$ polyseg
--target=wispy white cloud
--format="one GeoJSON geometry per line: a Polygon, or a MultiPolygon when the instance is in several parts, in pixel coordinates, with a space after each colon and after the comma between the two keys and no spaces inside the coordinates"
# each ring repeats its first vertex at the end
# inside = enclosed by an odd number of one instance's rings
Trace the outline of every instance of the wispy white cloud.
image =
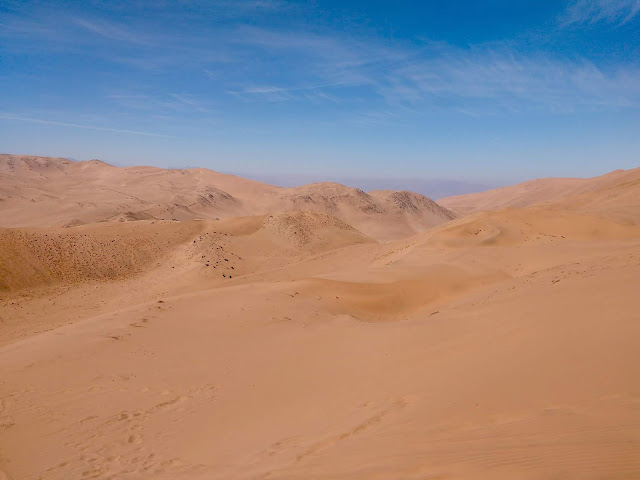
{"type": "Polygon", "coordinates": [[[13,121],[17,121],[42,124],[92,130],[126,134],[151,137],[172,138],[177,138],[175,137],[161,134],[125,129],[121,129],[92,125],[72,123],[27,117],[4,113],[0,113],[0,119],[13,121]]]}
{"type": "Polygon", "coordinates": [[[640,11],[640,0],[573,0],[561,17],[561,24],[565,26],[575,24],[580,24],[595,23],[603,21],[620,24],[625,24],[634,18],[640,11]]]}
{"type": "MultiPolygon", "coordinates": [[[[506,46],[461,48],[441,43],[396,41],[324,30],[307,31],[263,28],[232,23],[212,28],[202,25],[191,31],[157,31],[147,28],[133,28],[120,23],[98,22],[88,17],[80,18],[62,15],[40,24],[17,22],[0,25],[0,32],[11,28],[41,40],[52,34],[49,25],[56,24],[58,32],[69,32],[62,43],[65,48],[83,44],[88,53],[117,63],[135,73],[149,69],[170,73],[195,72],[212,87],[200,90],[217,99],[234,97],[247,102],[274,102],[295,101],[326,102],[355,113],[365,112],[364,121],[380,122],[372,110],[383,112],[384,122],[394,118],[390,111],[418,112],[433,109],[443,109],[470,115],[534,110],[552,113],[611,108],[640,108],[640,67],[632,63],[603,66],[586,60],[541,53],[520,53],[517,48],[506,46]],[[101,40],[100,48],[81,42],[86,37],[101,40]]],[[[121,107],[163,115],[208,110],[211,102],[183,91],[160,95],[136,96],[136,90],[128,87],[123,80],[110,99],[121,107]]],[[[605,21],[628,22],[640,11],[640,0],[574,0],[566,12],[566,24],[605,21]]],[[[220,0],[202,3],[203,7],[225,9],[246,8],[249,3],[220,0]]],[[[288,7],[284,2],[257,1],[256,8],[273,9],[288,7]]],[[[57,43],[42,41],[42,49],[57,43]]]]}
{"type": "Polygon", "coordinates": [[[392,103],[402,103],[419,104],[425,102],[432,105],[472,111],[477,108],[487,112],[502,110],[507,111],[542,109],[552,112],[568,112],[589,108],[640,107],[640,69],[636,67],[622,67],[606,72],[587,60],[576,61],[542,56],[525,56],[509,50],[496,51],[481,49],[468,51],[450,48],[447,54],[434,57],[420,58],[391,69],[388,75],[374,80],[377,91],[392,103]]]}
{"type": "MultiPolygon", "coordinates": [[[[347,37],[333,32],[327,32],[323,34],[298,31],[278,31],[261,28],[242,26],[233,31],[228,41],[230,45],[239,48],[249,48],[258,49],[272,55],[294,56],[307,61],[309,67],[317,69],[330,68],[335,76],[344,76],[348,72],[357,68],[372,67],[379,63],[389,64],[391,62],[406,60],[412,53],[396,46],[388,46],[376,39],[347,37]]],[[[346,80],[337,79],[330,83],[350,83],[346,80]]]]}
{"type": "Polygon", "coordinates": [[[210,103],[193,94],[177,92],[172,92],[160,94],[139,93],[135,92],[121,92],[108,94],[107,98],[118,105],[128,109],[152,112],[157,114],[184,113],[207,113],[211,111],[210,107],[210,103]]]}
{"type": "Polygon", "coordinates": [[[282,0],[246,0],[242,1],[234,0],[208,0],[204,3],[209,7],[223,9],[228,12],[235,12],[239,14],[257,10],[272,11],[281,10],[292,6],[289,2],[282,0]]]}
{"type": "Polygon", "coordinates": [[[366,127],[377,126],[387,126],[397,122],[399,116],[398,112],[390,110],[376,110],[370,111],[359,112],[353,115],[346,116],[345,119],[350,123],[366,127]]]}
{"type": "Polygon", "coordinates": [[[288,55],[294,49],[298,62],[283,79],[284,85],[273,84],[262,86],[251,85],[228,91],[245,99],[276,101],[304,99],[309,93],[329,93],[333,98],[350,102],[356,97],[367,99],[367,108],[371,108],[371,95],[382,100],[381,109],[411,107],[414,111],[424,107],[453,110],[465,114],[544,110],[557,113],[590,109],[640,107],[640,68],[632,65],[621,65],[604,69],[585,59],[570,59],[540,54],[525,55],[510,47],[479,47],[464,49],[438,43],[381,45],[378,41],[365,42],[337,37],[252,30],[251,34],[243,37],[242,44],[263,49],[271,56],[288,55]]]}
{"type": "Polygon", "coordinates": [[[94,21],[86,18],[72,17],[71,21],[76,25],[94,35],[113,41],[122,42],[130,44],[139,44],[141,45],[153,43],[153,40],[142,34],[134,32],[132,29],[128,29],[116,24],[102,20],[100,21],[94,21]]]}
{"type": "Polygon", "coordinates": [[[56,30],[53,25],[48,25],[40,22],[20,20],[21,19],[11,19],[0,24],[0,35],[5,36],[27,35],[42,36],[48,36],[54,34],[56,30]]]}
{"type": "Polygon", "coordinates": [[[329,89],[343,87],[343,83],[327,83],[316,85],[306,85],[289,87],[279,86],[246,86],[239,89],[225,91],[227,94],[246,99],[251,99],[257,97],[270,101],[282,101],[298,99],[305,99],[309,100],[318,99],[324,99],[335,103],[339,101],[337,97],[324,90],[329,89]]]}

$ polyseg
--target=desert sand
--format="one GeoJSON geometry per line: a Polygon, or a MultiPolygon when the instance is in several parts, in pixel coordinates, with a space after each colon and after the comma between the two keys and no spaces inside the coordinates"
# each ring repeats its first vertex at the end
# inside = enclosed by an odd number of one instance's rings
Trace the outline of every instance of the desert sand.
{"type": "Polygon", "coordinates": [[[0,198],[3,215],[0,225],[5,227],[74,226],[90,223],[120,220],[142,220],[149,219],[186,220],[209,218],[219,219],[243,216],[299,211],[315,211],[329,214],[347,222],[365,234],[383,240],[401,238],[452,219],[454,214],[426,197],[410,192],[375,191],[368,194],[360,190],[335,183],[319,183],[292,188],[282,188],[205,169],[163,169],[152,167],[117,168],[100,161],[74,162],[65,159],[12,155],[0,155],[0,198]]]}
{"type": "Polygon", "coordinates": [[[640,169],[616,172],[593,179],[554,179],[443,200],[442,205],[412,192],[363,191],[329,183],[285,189],[203,169],[165,170],[149,167],[120,168],[101,163],[4,154],[0,162],[0,480],[45,479],[627,479],[640,477],[640,169]]]}
{"type": "Polygon", "coordinates": [[[537,179],[506,187],[476,193],[447,197],[438,200],[438,203],[460,214],[467,214],[479,211],[494,210],[511,207],[523,207],[541,204],[550,205],[556,202],[562,203],[568,199],[581,199],[584,204],[603,207],[608,215],[615,206],[624,206],[624,201],[616,197],[611,206],[606,205],[611,198],[631,192],[628,199],[632,207],[636,202],[635,192],[640,181],[640,168],[632,170],[617,170],[598,177],[588,178],[547,178],[537,179]]]}

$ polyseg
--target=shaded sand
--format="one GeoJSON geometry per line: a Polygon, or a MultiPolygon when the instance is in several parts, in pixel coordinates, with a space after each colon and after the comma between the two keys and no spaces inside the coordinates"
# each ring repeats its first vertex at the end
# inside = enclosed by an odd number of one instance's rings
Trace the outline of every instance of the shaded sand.
{"type": "MultiPolygon", "coordinates": [[[[544,205],[476,213],[393,242],[379,243],[327,212],[297,211],[198,221],[143,220],[56,228],[3,229],[0,233],[2,284],[0,296],[0,479],[479,479],[603,479],[640,477],[640,296],[640,226],[629,220],[640,215],[634,184],[566,197],[544,205]]],[[[380,193],[391,202],[412,203],[415,197],[380,193]]]]}

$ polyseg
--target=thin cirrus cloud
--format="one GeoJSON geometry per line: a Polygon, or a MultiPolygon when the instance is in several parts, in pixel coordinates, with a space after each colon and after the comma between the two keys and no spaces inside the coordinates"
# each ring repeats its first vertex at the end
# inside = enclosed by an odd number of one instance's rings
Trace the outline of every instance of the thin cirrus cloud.
{"type": "Polygon", "coordinates": [[[32,123],[51,125],[67,127],[79,129],[102,131],[117,133],[121,133],[140,136],[166,138],[177,138],[175,137],[156,133],[139,131],[134,130],[105,127],[87,124],[80,124],[44,119],[21,116],[17,115],[0,113],[0,119],[9,120],[32,123]]]}
{"type": "Polygon", "coordinates": [[[503,111],[543,110],[555,113],[573,112],[577,110],[636,107],[640,105],[640,68],[630,65],[620,65],[604,69],[585,59],[573,60],[541,54],[525,55],[510,47],[478,47],[465,49],[444,44],[402,45],[388,46],[371,41],[364,42],[341,39],[334,35],[326,38],[315,35],[260,31],[253,29],[252,34],[243,36],[242,45],[262,49],[272,57],[291,57],[295,53],[295,63],[288,65],[292,72],[282,76],[287,78],[286,83],[261,86],[250,85],[225,92],[247,99],[271,101],[306,100],[312,92],[316,99],[320,93],[330,94],[332,99],[349,103],[353,98],[366,99],[368,108],[377,100],[386,112],[391,107],[401,108],[426,106],[471,114],[483,112],[494,114],[503,111]],[[290,80],[300,71],[307,73],[295,83],[290,80]]]}
{"type": "Polygon", "coordinates": [[[454,108],[462,106],[466,109],[480,108],[484,111],[494,111],[545,110],[560,113],[585,109],[620,108],[636,106],[640,103],[640,68],[622,67],[606,72],[587,60],[577,61],[550,58],[546,56],[523,56],[509,50],[497,52],[484,49],[477,51],[464,51],[450,49],[450,54],[417,60],[390,70],[387,76],[375,80],[377,91],[391,102],[427,103],[436,104],[443,101],[454,108]]]}
{"type": "Polygon", "coordinates": [[[275,102],[293,100],[324,100],[336,103],[340,102],[339,98],[331,93],[329,90],[342,87],[343,83],[328,83],[329,84],[295,86],[291,87],[265,86],[249,86],[236,90],[227,90],[226,93],[240,98],[246,100],[250,101],[258,97],[268,101],[275,102]]]}
{"type": "Polygon", "coordinates": [[[591,24],[603,21],[622,25],[632,20],[640,11],[640,0],[574,0],[560,18],[562,25],[566,26],[576,24],[591,24]]]}
{"type": "Polygon", "coordinates": [[[130,44],[138,44],[143,45],[151,43],[149,39],[143,35],[137,34],[130,30],[111,23],[102,21],[101,22],[93,21],[85,18],[75,17],[71,19],[74,24],[92,34],[106,39],[112,41],[122,42],[130,44]]]}
{"type": "Polygon", "coordinates": [[[125,93],[115,93],[109,94],[107,98],[113,102],[129,110],[135,110],[161,114],[186,113],[192,114],[195,113],[207,114],[211,112],[210,104],[204,100],[192,94],[171,92],[167,93],[153,95],[141,93],[125,93]]]}
{"type": "MultiPolygon", "coordinates": [[[[411,114],[429,109],[447,110],[468,115],[493,114],[534,110],[561,113],[598,109],[638,107],[640,103],[640,68],[630,63],[603,67],[584,59],[568,58],[543,52],[523,54],[513,45],[462,47],[424,41],[405,42],[325,31],[310,32],[291,29],[275,29],[239,24],[210,28],[205,26],[179,35],[142,28],[131,28],[116,20],[96,22],[93,18],[60,15],[29,23],[23,19],[4,25],[5,33],[28,32],[31,39],[41,38],[42,48],[56,48],[56,41],[62,45],[83,45],[87,39],[108,41],[100,48],[86,48],[83,52],[144,74],[142,70],[196,72],[212,84],[207,100],[188,91],[146,98],[113,95],[107,97],[121,108],[136,110],[181,111],[196,110],[206,114],[210,103],[224,98],[250,102],[324,102],[332,108],[340,109],[340,118],[345,118],[344,110],[367,121],[392,121],[407,112],[411,114]],[[63,38],[50,37],[54,22],[59,33],[63,38]]],[[[640,0],[576,0],[565,10],[565,25],[603,20],[621,22],[628,21],[640,11],[640,0]]],[[[287,3],[263,1],[255,4],[269,9],[286,8],[287,3]]],[[[218,1],[213,3],[236,12],[235,2],[218,1]]],[[[115,88],[123,92],[132,91],[123,83],[115,88]]]]}

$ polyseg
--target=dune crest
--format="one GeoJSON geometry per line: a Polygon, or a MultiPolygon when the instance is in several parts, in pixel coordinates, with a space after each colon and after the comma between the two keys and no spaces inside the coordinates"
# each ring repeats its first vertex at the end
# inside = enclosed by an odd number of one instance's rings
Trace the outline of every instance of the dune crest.
{"type": "MultiPolygon", "coordinates": [[[[451,210],[461,215],[486,210],[494,210],[511,207],[523,207],[540,204],[548,204],[561,203],[575,197],[586,204],[602,202],[607,196],[607,192],[619,194],[618,190],[627,189],[635,189],[640,178],[640,168],[628,170],[619,170],[597,177],[583,179],[579,178],[546,178],[533,180],[510,186],[489,190],[484,192],[441,198],[438,203],[451,210]]],[[[637,189],[630,196],[637,196],[637,189]]]]}

